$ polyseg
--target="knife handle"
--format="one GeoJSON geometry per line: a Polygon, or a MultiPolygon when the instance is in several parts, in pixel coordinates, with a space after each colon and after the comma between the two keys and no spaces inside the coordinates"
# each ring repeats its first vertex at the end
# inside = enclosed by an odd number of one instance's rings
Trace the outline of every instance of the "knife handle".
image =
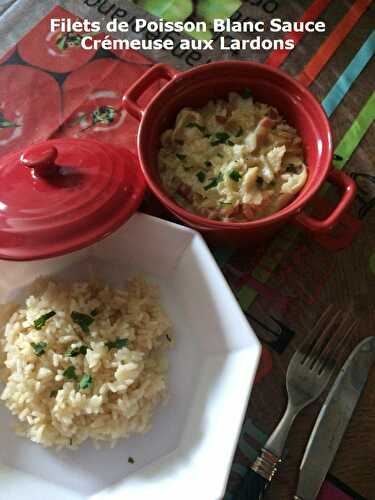
{"type": "Polygon", "coordinates": [[[268,484],[268,481],[251,469],[249,469],[242,481],[239,488],[234,497],[235,500],[261,500],[268,484]]]}
{"type": "Polygon", "coordinates": [[[265,449],[262,449],[262,451],[243,479],[237,491],[234,496],[234,500],[261,500],[268,485],[275,473],[280,459],[265,449]]]}

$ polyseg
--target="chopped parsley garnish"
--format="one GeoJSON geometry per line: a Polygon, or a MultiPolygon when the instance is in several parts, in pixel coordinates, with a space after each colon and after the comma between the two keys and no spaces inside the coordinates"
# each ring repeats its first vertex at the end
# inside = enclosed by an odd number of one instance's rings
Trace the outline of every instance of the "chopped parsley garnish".
{"type": "Polygon", "coordinates": [[[204,182],[206,178],[206,174],[204,172],[200,171],[196,174],[196,176],[197,178],[200,183],[203,183],[204,182]]]}
{"type": "Polygon", "coordinates": [[[85,355],[86,355],[88,348],[86,345],[83,345],[79,347],[72,348],[65,352],[64,356],[67,357],[76,357],[80,355],[80,354],[85,355]]]}
{"type": "Polygon", "coordinates": [[[43,355],[44,354],[48,344],[45,342],[41,342],[37,343],[31,342],[31,345],[36,355],[37,356],[39,357],[43,355]]]}
{"type": "Polygon", "coordinates": [[[233,146],[234,146],[235,143],[233,141],[229,140],[227,142],[228,145],[233,146]]]}
{"type": "Polygon", "coordinates": [[[187,128],[198,128],[203,134],[206,130],[205,127],[202,126],[196,123],[192,122],[186,125],[187,128]]]}
{"type": "Polygon", "coordinates": [[[97,308],[93,310],[90,312],[90,314],[93,318],[94,317],[98,315],[99,311],[97,308]]]}
{"type": "Polygon", "coordinates": [[[84,374],[81,378],[79,384],[79,389],[83,389],[82,390],[89,388],[92,385],[93,381],[91,376],[86,374],[84,374]]]}
{"type": "Polygon", "coordinates": [[[238,183],[242,176],[237,170],[232,170],[229,175],[229,177],[234,181],[238,183]]]}
{"type": "Polygon", "coordinates": [[[89,315],[73,311],[71,314],[71,318],[73,322],[80,326],[83,332],[88,334],[90,332],[89,328],[92,323],[94,322],[94,318],[89,315]]]}
{"type": "Polygon", "coordinates": [[[77,379],[77,376],[75,372],[75,367],[73,366],[69,366],[68,369],[67,367],[63,373],[63,375],[66,379],[70,380],[77,379]]]}
{"type": "Polygon", "coordinates": [[[224,132],[218,132],[214,134],[214,138],[215,138],[211,143],[212,146],[216,146],[217,145],[226,143],[226,141],[230,138],[229,134],[228,134],[224,132]]]}
{"type": "Polygon", "coordinates": [[[342,156],[335,154],[334,153],[333,158],[334,160],[339,161],[343,161],[344,158],[342,156]]]}
{"type": "Polygon", "coordinates": [[[105,343],[105,344],[108,349],[108,350],[115,349],[120,349],[124,347],[127,347],[128,343],[128,339],[121,339],[119,338],[112,342],[113,341],[109,341],[105,343]]]}
{"type": "Polygon", "coordinates": [[[237,134],[236,133],[236,137],[239,137],[243,135],[244,131],[242,127],[241,126],[237,134]]]}
{"type": "Polygon", "coordinates": [[[50,393],[50,397],[53,398],[51,397],[56,397],[58,392],[57,388],[56,390],[52,390],[50,393]]]}
{"type": "Polygon", "coordinates": [[[262,185],[264,181],[262,177],[257,177],[256,182],[258,185],[262,185]]]}
{"type": "Polygon", "coordinates": [[[225,157],[220,153],[217,153],[217,156],[221,158],[225,157]]]}
{"type": "Polygon", "coordinates": [[[180,160],[182,161],[186,159],[186,155],[182,154],[176,153],[176,157],[180,160]]]}
{"type": "Polygon", "coordinates": [[[221,172],[220,172],[218,176],[211,179],[211,182],[204,187],[205,192],[206,191],[212,188],[217,186],[223,179],[223,176],[221,172]]]}
{"type": "Polygon", "coordinates": [[[172,341],[171,337],[167,334],[166,333],[166,337],[169,342],[173,342],[172,341]]]}
{"type": "Polygon", "coordinates": [[[297,173],[298,171],[298,167],[292,164],[289,164],[286,169],[286,172],[291,173],[297,173]]]}
{"type": "Polygon", "coordinates": [[[56,312],[54,311],[50,311],[50,312],[43,315],[34,321],[34,326],[36,330],[41,330],[45,325],[48,320],[49,319],[56,315],[56,312]]]}
{"type": "Polygon", "coordinates": [[[204,162],[205,166],[209,167],[212,166],[212,162],[208,160],[207,160],[204,162]]]}
{"type": "Polygon", "coordinates": [[[252,97],[252,93],[250,89],[249,88],[245,88],[240,95],[241,95],[242,99],[250,99],[248,98],[252,97]]]}
{"type": "Polygon", "coordinates": [[[134,458],[130,457],[128,459],[128,463],[132,464],[136,463],[135,462],[134,458]]]}

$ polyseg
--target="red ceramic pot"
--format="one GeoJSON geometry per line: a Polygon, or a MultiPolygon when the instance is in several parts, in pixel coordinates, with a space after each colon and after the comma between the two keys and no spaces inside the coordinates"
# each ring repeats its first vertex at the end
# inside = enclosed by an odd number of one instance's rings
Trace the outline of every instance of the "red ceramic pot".
{"type": "Polygon", "coordinates": [[[156,65],[146,73],[132,86],[124,97],[124,108],[141,122],[138,134],[138,151],[141,168],[150,188],[159,200],[179,219],[190,226],[204,233],[212,241],[237,244],[262,242],[272,235],[286,223],[292,221],[314,232],[323,232],[329,230],[339,221],[340,217],[351,203],[355,194],[355,184],[351,178],[342,172],[331,169],[332,153],[332,136],[330,126],[323,109],[311,92],[284,72],[263,64],[238,61],[225,61],[204,65],[180,74],[166,65],[156,65]],[[226,97],[231,90],[239,92],[246,87],[250,88],[256,100],[269,104],[277,108],[298,131],[304,144],[305,156],[309,171],[309,177],[303,189],[291,203],[276,213],[258,220],[246,222],[236,222],[214,221],[192,213],[184,209],[171,199],[161,185],[157,161],[161,135],[166,129],[174,126],[176,116],[183,107],[201,107],[211,99],[226,97]],[[304,213],[303,209],[312,199],[326,180],[339,187],[342,192],[340,200],[330,215],[325,220],[318,220],[304,213]],[[137,103],[141,96],[157,80],[163,80],[168,82],[155,96],[146,108],[142,109],[137,103]]]}

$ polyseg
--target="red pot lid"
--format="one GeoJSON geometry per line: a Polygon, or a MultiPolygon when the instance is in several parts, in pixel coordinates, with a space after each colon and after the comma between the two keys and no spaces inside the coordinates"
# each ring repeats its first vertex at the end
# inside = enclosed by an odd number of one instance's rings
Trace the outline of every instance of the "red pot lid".
{"type": "Polygon", "coordinates": [[[135,211],[141,203],[145,188],[145,182],[136,158],[128,150],[118,150],[109,145],[92,140],[59,139],[32,146],[22,153],[13,154],[0,159],[0,258],[12,260],[31,260],[56,256],[82,248],[108,235],[125,222],[135,211]]]}

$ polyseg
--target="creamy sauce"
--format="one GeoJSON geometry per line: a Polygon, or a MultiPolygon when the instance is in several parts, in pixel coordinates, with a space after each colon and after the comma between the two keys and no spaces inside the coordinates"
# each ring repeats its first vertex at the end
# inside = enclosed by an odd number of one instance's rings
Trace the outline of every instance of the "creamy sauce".
{"type": "Polygon", "coordinates": [[[288,204],[303,187],[306,181],[308,173],[305,165],[301,139],[294,128],[288,125],[276,109],[266,104],[254,101],[249,90],[245,89],[240,95],[234,92],[230,93],[227,100],[210,101],[200,109],[183,108],[176,118],[175,127],[164,132],[161,139],[161,147],[158,160],[162,184],[169,195],[179,204],[190,211],[208,218],[218,220],[245,221],[264,217],[277,211],[288,204]]]}

